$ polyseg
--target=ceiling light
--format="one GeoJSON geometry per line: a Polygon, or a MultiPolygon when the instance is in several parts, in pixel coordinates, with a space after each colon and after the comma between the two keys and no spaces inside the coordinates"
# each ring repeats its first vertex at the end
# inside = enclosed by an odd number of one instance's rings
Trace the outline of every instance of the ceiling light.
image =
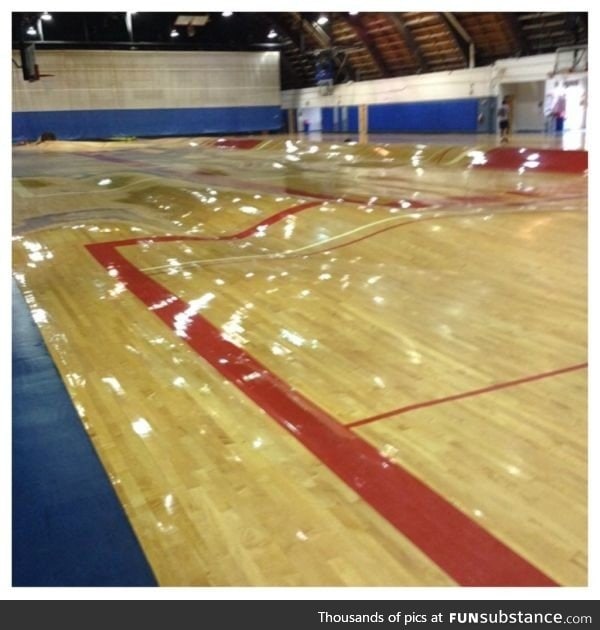
{"type": "Polygon", "coordinates": [[[229,17],[234,14],[231,12],[222,12],[222,16],[225,17],[229,17]]]}
{"type": "Polygon", "coordinates": [[[29,26],[26,32],[26,34],[32,36],[37,35],[37,31],[36,30],[33,26],[29,26]]]}
{"type": "Polygon", "coordinates": [[[277,32],[273,29],[271,29],[267,36],[269,39],[273,39],[277,37],[277,32]]]}
{"type": "Polygon", "coordinates": [[[49,21],[53,19],[52,16],[52,15],[47,12],[43,12],[41,19],[45,21],[49,21]]]}
{"type": "Polygon", "coordinates": [[[356,11],[353,11],[349,12],[349,15],[356,15],[360,12],[356,11]]]}
{"type": "Polygon", "coordinates": [[[179,37],[179,33],[176,29],[172,29],[170,35],[171,38],[174,38],[179,37]]]}
{"type": "Polygon", "coordinates": [[[209,20],[209,15],[196,15],[192,16],[188,15],[179,15],[175,21],[175,26],[186,26],[190,25],[197,26],[204,26],[209,20]]]}
{"type": "Polygon", "coordinates": [[[326,24],[329,21],[328,18],[324,16],[320,16],[317,21],[317,24],[322,25],[326,24]]]}

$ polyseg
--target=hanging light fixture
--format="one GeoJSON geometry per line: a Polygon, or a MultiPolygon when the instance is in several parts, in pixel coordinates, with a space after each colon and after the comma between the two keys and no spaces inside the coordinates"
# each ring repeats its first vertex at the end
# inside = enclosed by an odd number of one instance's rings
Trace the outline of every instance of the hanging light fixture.
{"type": "Polygon", "coordinates": [[[173,28],[170,33],[170,37],[173,38],[179,37],[179,32],[174,28],[173,28]]]}
{"type": "Polygon", "coordinates": [[[50,21],[53,19],[52,15],[47,12],[43,12],[41,19],[45,21],[50,21]]]}
{"type": "Polygon", "coordinates": [[[273,29],[271,29],[267,36],[269,39],[273,39],[277,37],[277,32],[273,29]]]}
{"type": "Polygon", "coordinates": [[[323,15],[321,15],[317,20],[317,24],[321,25],[321,26],[325,24],[329,21],[327,17],[323,15]]]}
{"type": "Polygon", "coordinates": [[[26,33],[28,35],[33,36],[37,35],[37,33],[36,29],[32,26],[31,25],[27,28],[26,33]]]}

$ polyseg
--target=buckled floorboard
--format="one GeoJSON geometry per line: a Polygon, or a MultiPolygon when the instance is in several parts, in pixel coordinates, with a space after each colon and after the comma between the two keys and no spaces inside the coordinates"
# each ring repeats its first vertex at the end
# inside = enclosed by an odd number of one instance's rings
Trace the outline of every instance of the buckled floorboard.
{"type": "Polygon", "coordinates": [[[88,435],[104,467],[159,584],[191,586],[320,586],[585,585],[587,581],[587,276],[587,153],[518,144],[498,150],[492,144],[358,144],[331,139],[262,138],[141,140],[127,143],[57,142],[14,148],[14,274],[88,435]]]}

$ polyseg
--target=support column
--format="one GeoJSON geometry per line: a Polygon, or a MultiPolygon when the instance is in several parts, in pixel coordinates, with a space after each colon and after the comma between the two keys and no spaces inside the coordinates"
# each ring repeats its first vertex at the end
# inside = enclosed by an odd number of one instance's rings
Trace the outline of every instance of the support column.
{"type": "Polygon", "coordinates": [[[297,130],[296,127],[296,109],[288,109],[287,112],[288,130],[288,134],[291,135],[295,134],[297,130]]]}
{"type": "Polygon", "coordinates": [[[364,104],[358,106],[359,140],[359,144],[366,144],[368,140],[368,105],[364,104]]]}

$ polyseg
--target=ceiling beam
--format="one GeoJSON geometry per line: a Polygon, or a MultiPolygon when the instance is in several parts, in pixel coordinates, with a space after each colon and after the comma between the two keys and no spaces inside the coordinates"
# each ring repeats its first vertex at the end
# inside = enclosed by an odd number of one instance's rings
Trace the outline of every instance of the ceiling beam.
{"type": "Polygon", "coordinates": [[[472,39],[458,21],[454,14],[446,12],[439,12],[438,16],[446,28],[456,46],[460,51],[463,60],[466,67],[474,67],[474,45],[472,39]]]}
{"type": "Polygon", "coordinates": [[[329,36],[325,32],[320,26],[314,25],[308,20],[304,18],[301,14],[296,12],[290,14],[301,26],[305,33],[312,37],[318,44],[322,48],[330,48],[331,44],[329,36]]]}
{"type": "MultiPolygon", "coordinates": [[[[321,26],[306,19],[299,13],[290,13],[296,23],[300,25],[303,33],[307,35],[325,51],[330,51],[330,57],[335,67],[334,83],[340,76],[345,76],[349,79],[356,77],[356,72],[344,51],[337,51],[329,35],[321,26]]],[[[315,49],[313,53],[315,57],[319,49],[315,49]]],[[[304,52],[311,53],[310,49],[304,52]]],[[[306,42],[306,37],[303,41],[306,42]]]]}
{"type": "Polygon", "coordinates": [[[392,23],[410,51],[418,66],[421,72],[427,72],[429,68],[428,64],[418,44],[404,19],[397,13],[387,13],[385,14],[392,23]]]}
{"type": "Polygon", "coordinates": [[[391,73],[373,38],[365,27],[359,15],[352,16],[341,13],[340,17],[350,25],[358,37],[361,42],[367,50],[372,58],[374,63],[381,75],[385,78],[391,77],[391,73]]]}
{"type": "MultiPolygon", "coordinates": [[[[293,30],[288,28],[278,13],[269,13],[267,14],[256,14],[268,17],[268,25],[273,28],[282,37],[289,40],[298,51],[298,56],[302,56],[303,52],[303,43],[300,36],[296,34],[293,30]]],[[[295,83],[299,83],[303,85],[307,83],[310,85],[313,81],[312,73],[306,71],[303,63],[299,64],[302,76],[300,77],[293,65],[292,60],[292,56],[287,54],[281,49],[282,68],[286,73],[290,72],[296,80],[295,83]]]]}
{"type": "Polygon", "coordinates": [[[505,13],[497,14],[504,17],[504,22],[509,32],[518,46],[520,56],[525,56],[530,54],[529,44],[520,23],[514,14],[515,13],[505,13]]]}
{"type": "Polygon", "coordinates": [[[278,13],[268,13],[268,18],[273,27],[278,34],[290,40],[298,50],[301,50],[301,42],[299,37],[291,30],[287,26],[283,21],[278,13]]]}

